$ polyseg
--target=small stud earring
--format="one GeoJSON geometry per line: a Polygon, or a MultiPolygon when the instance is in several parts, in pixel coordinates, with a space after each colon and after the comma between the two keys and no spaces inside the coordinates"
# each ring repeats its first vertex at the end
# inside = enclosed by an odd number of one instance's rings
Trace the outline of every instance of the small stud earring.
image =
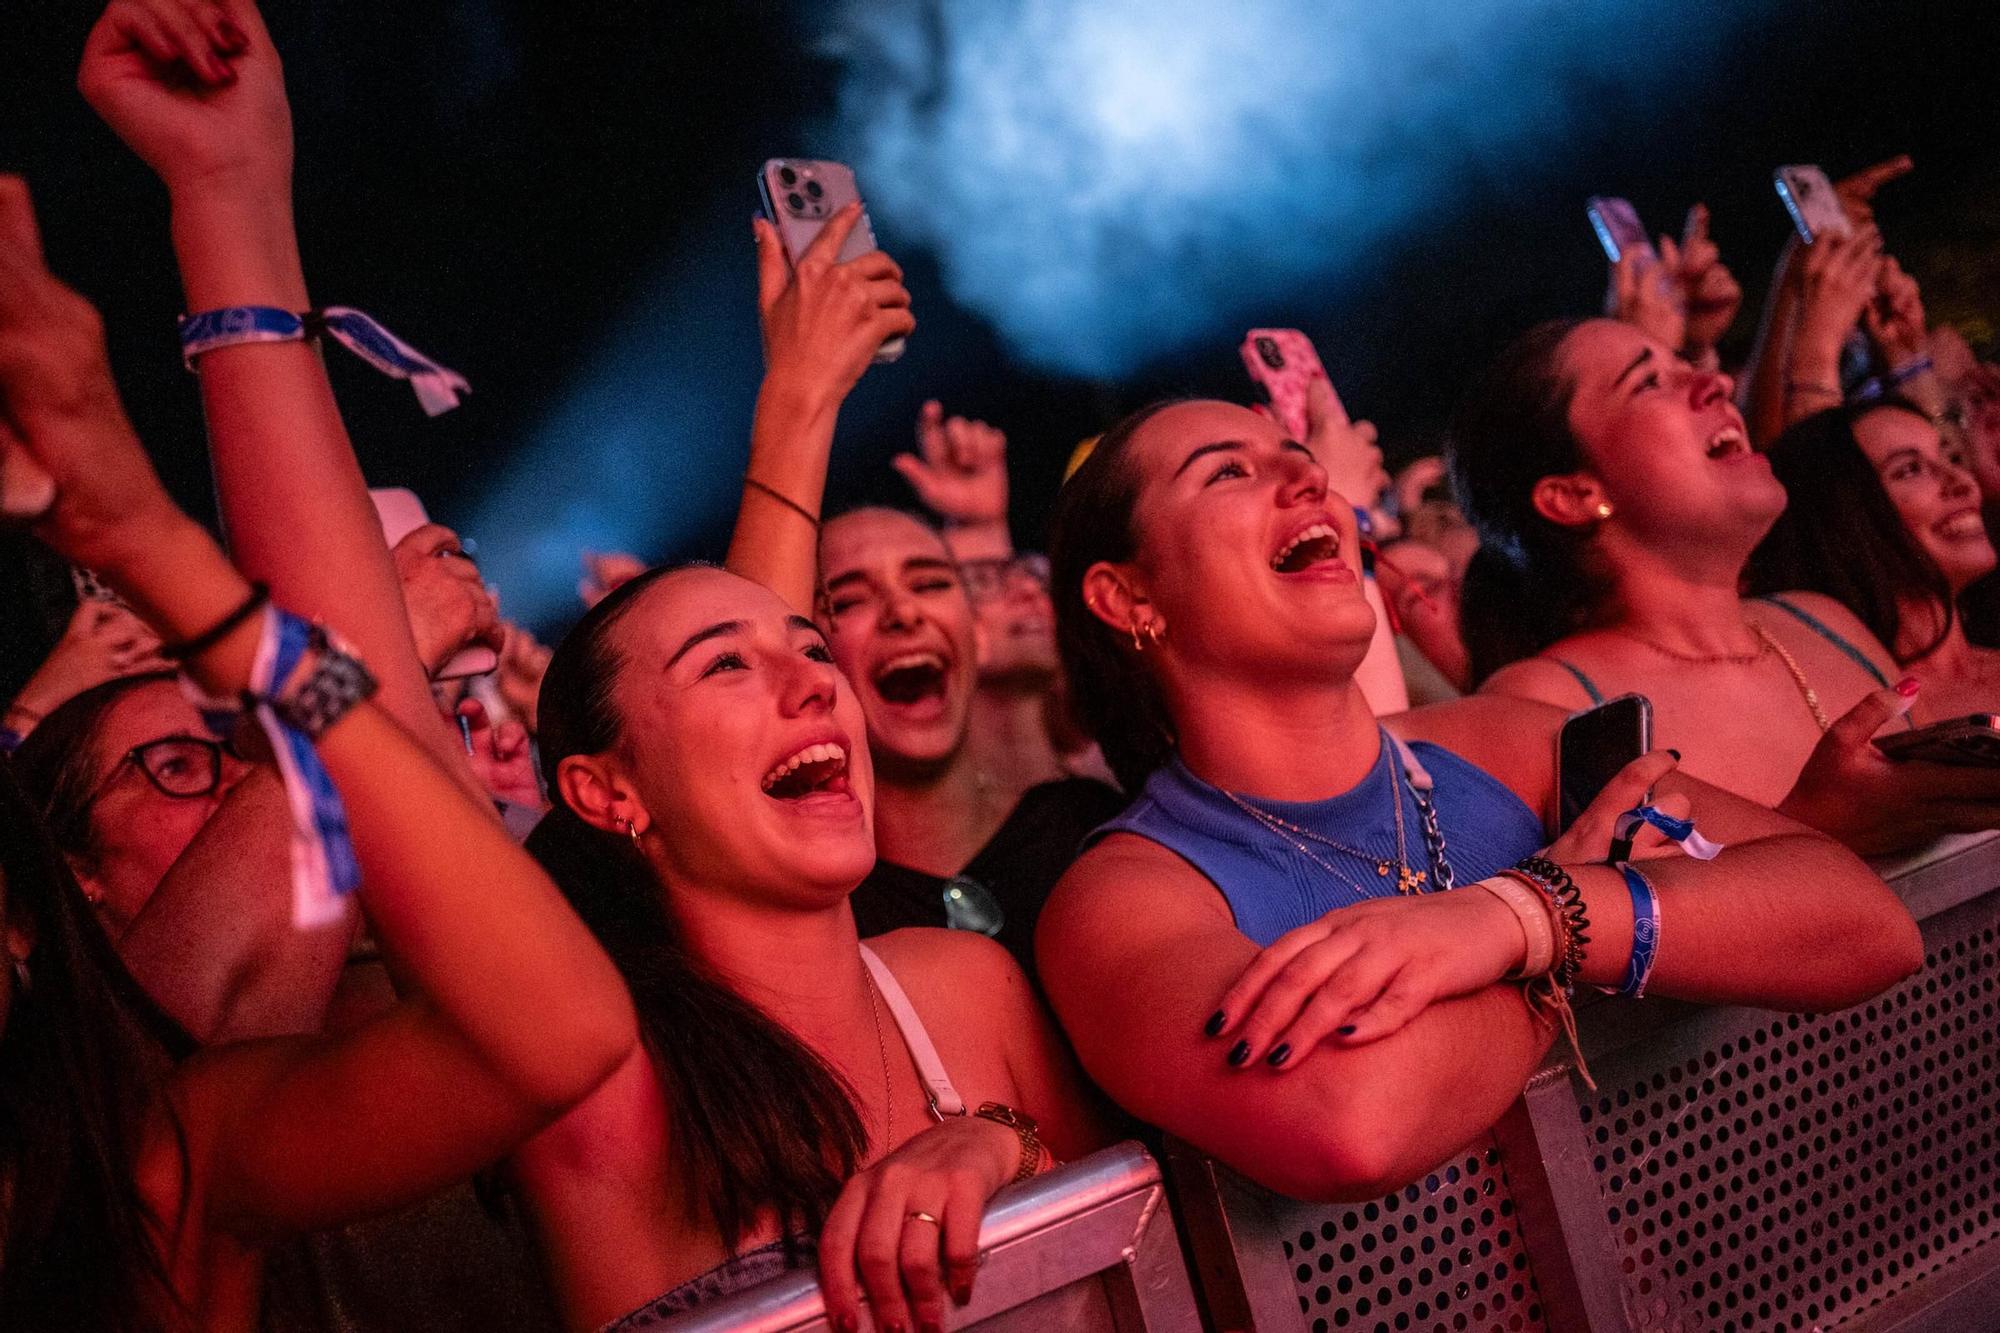
{"type": "Polygon", "coordinates": [[[1148,622],[1144,631],[1148,641],[1156,647],[1165,636],[1166,631],[1162,620],[1155,619],[1148,622]]]}
{"type": "Polygon", "coordinates": [[[1600,520],[1608,520],[1613,514],[1613,507],[1607,502],[1599,502],[1595,509],[1596,517],[1600,520]]]}

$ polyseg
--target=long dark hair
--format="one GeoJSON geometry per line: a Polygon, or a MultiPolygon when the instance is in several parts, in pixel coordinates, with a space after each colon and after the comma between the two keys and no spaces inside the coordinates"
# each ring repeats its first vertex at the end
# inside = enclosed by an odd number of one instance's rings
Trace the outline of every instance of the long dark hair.
{"type": "Polygon", "coordinates": [[[1825,594],[1847,606],[1903,663],[1927,655],[1948,636],[1957,611],[1947,578],[1906,530],[1875,469],[1855,437],[1859,419],[1877,410],[1905,411],[1928,422],[1928,414],[1907,399],[1891,396],[1870,403],[1825,410],[1796,422],[1771,445],[1767,457],[1789,497],[1786,509],[1750,558],[1749,589],[1757,594],[1807,589],[1825,594]],[[1909,600],[1927,602],[1939,611],[1937,633],[1923,646],[1907,653],[1897,647],[1909,600]]]}
{"type": "Polygon", "coordinates": [[[87,861],[96,848],[85,804],[96,776],[91,756],[102,724],[113,706],[137,688],[176,679],[171,671],[113,678],[85,690],[53,709],[31,732],[14,754],[18,779],[37,807],[59,850],[80,861],[87,861]]]}
{"type": "Polygon", "coordinates": [[[1058,645],[1070,693],[1070,702],[1086,733],[1094,736],[1119,783],[1127,793],[1139,793],[1149,775],[1169,759],[1177,739],[1160,689],[1117,634],[1084,604],[1082,585],[1085,573],[1096,563],[1129,561],[1138,549],[1132,519],[1142,482],[1128,455],[1133,436],[1155,414],[1186,399],[1156,401],[1126,416],[1102,435],[1090,455],[1060,489],[1051,521],[1051,593],[1056,615],[1058,645]]]}
{"type": "Polygon", "coordinates": [[[1604,577],[1586,557],[1587,531],[1562,527],[1539,514],[1532,501],[1535,486],[1542,478],[1577,471],[1585,465],[1567,416],[1575,385],[1558,364],[1558,349],[1579,321],[1549,321],[1528,330],[1503,351],[1460,406],[1450,429],[1447,452],[1458,496],[1482,541],[1466,572],[1461,598],[1461,626],[1474,686],[1506,664],[1532,655],[1585,625],[1605,588],[1604,577]]]}
{"type": "MultiPolygon", "coordinates": [[[[627,837],[594,828],[567,807],[558,789],[554,806],[526,843],[604,947],[633,994],[641,1031],[670,1106],[672,1148],[691,1203],[704,1204],[732,1251],[765,1209],[776,1212],[788,1247],[795,1233],[816,1233],[839,1190],[866,1157],[868,1139],[851,1091],[836,1071],[770,1015],[714,977],[688,952],[659,880],[627,837]]],[[[543,678],[538,707],[540,760],[553,785],[562,758],[604,753],[618,743],[624,726],[611,697],[625,663],[609,633],[648,587],[675,570],[655,569],[625,583],[590,610],[560,643],[543,678]]]]}
{"type": "Polygon", "coordinates": [[[152,1330],[177,1303],[155,1239],[171,1220],[154,1217],[135,1180],[136,1145],[145,1116],[155,1102],[168,1060],[186,1052],[186,1040],[131,979],[93,919],[68,866],[29,804],[8,762],[0,762],[0,871],[4,871],[5,921],[33,938],[24,985],[9,970],[0,980],[13,994],[0,1044],[0,1179],[8,1188],[0,1226],[0,1328],[152,1330]]]}

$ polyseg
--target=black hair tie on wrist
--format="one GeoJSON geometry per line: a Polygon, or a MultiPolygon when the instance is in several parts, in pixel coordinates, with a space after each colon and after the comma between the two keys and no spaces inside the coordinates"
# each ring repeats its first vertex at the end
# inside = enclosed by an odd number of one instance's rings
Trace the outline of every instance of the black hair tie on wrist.
{"type": "Polygon", "coordinates": [[[214,646],[265,606],[269,600],[269,588],[264,582],[252,582],[250,595],[237,607],[206,631],[178,643],[163,646],[159,653],[167,660],[179,662],[196,656],[214,646]]]}

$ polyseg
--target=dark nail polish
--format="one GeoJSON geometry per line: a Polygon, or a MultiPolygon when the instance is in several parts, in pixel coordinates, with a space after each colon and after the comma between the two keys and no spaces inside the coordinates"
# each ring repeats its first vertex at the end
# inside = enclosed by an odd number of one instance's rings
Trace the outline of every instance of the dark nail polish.
{"type": "Polygon", "coordinates": [[[952,1290],[952,1296],[956,1305],[963,1307],[969,1304],[972,1294],[972,1290],[969,1284],[956,1286],[952,1290]]]}
{"type": "Polygon", "coordinates": [[[1291,1053],[1291,1049],[1288,1043],[1279,1043],[1265,1058],[1268,1065],[1275,1068],[1283,1065],[1291,1053]]]}
{"type": "Polygon", "coordinates": [[[1228,1063],[1232,1066],[1241,1066],[1249,1059],[1250,1047],[1248,1041],[1238,1041],[1230,1050],[1227,1057],[1228,1063]]]}
{"type": "Polygon", "coordinates": [[[1356,1030],[1356,1026],[1351,1024],[1342,1026],[1337,1029],[1337,1034],[1341,1036],[1350,1036],[1354,1034],[1356,1030]]]}
{"type": "Polygon", "coordinates": [[[1679,750],[1669,746],[1668,753],[1677,761],[1681,760],[1682,756],[1679,750]]]}
{"type": "Polygon", "coordinates": [[[1207,1021],[1204,1028],[1204,1034],[1212,1038],[1221,1032],[1226,1022],[1226,1014],[1218,1009],[1207,1021]]]}

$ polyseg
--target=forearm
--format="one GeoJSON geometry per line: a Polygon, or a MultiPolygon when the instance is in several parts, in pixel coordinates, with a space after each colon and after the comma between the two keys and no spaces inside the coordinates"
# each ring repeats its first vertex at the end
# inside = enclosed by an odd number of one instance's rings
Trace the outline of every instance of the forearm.
{"type": "Polygon", "coordinates": [[[203,1044],[317,1031],[339,980],[354,930],[344,927],[299,932],[291,926],[290,816],[282,784],[274,770],[260,767],[233,788],[116,944],[122,959],[144,988],[203,1044]]]}
{"type": "Polygon", "coordinates": [[[947,522],[941,529],[946,545],[955,560],[962,563],[1007,560],[1013,556],[1015,549],[1008,524],[1003,521],[960,524],[947,522]]]}
{"type": "Polygon", "coordinates": [[[771,494],[772,490],[816,517],[821,513],[839,401],[825,394],[767,375],[757,399],[746,476],[762,486],[746,484],[726,561],[728,570],[768,587],[802,615],[813,615],[817,588],[818,528],[808,518],[771,494]]]}
{"type": "MultiPolygon", "coordinates": [[[[1921,943],[1911,918],[1885,884],[1857,857],[1827,837],[1798,832],[1730,845],[1711,863],[1676,855],[1637,863],[1659,897],[1660,946],[1648,993],[1707,1003],[1749,1004],[1798,1011],[1822,1011],[1851,1005],[1886,988],[1921,964],[1921,943]]],[[[1617,870],[1602,865],[1568,869],[1584,892],[1592,938],[1581,981],[1610,988],[1622,982],[1631,955],[1633,914],[1629,892],[1617,870]]]]}
{"type": "Polygon", "coordinates": [[[1782,429],[1816,412],[1841,406],[1843,400],[1840,381],[1841,338],[1824,331],[1804,330],[1793,342],[1785,363],[1782,429]]]}
{"type": "Polygon", "coordinates": [[[1783,430],[1786,395],[1785,375],[1798,315],[1799,293],[1796,272],[1796,241],[1792,239],[1781,253],[1739,392],[1739,402],[1757,446],[1764,447],[1783,430]]]}
{"type": "MultiPolygon", "coordinates": [[[[478,786],[450,729],[438,714],[412,637],[399,582],[319,354],[306,343],[241,344],[208,352],[199,361],[199,380],[207,418],[221,516],[235,562],[246,575],[269,584],[274,600],[294,614],[330,625],[358,650],[382,685],[378,700],[472,792],[478,786]]],[[[173,234],[189,311],[258,304],[303,312],[309,305],[286,189],[268,185],[229,193],[187,195],[173,200],[173,234]]]]}

